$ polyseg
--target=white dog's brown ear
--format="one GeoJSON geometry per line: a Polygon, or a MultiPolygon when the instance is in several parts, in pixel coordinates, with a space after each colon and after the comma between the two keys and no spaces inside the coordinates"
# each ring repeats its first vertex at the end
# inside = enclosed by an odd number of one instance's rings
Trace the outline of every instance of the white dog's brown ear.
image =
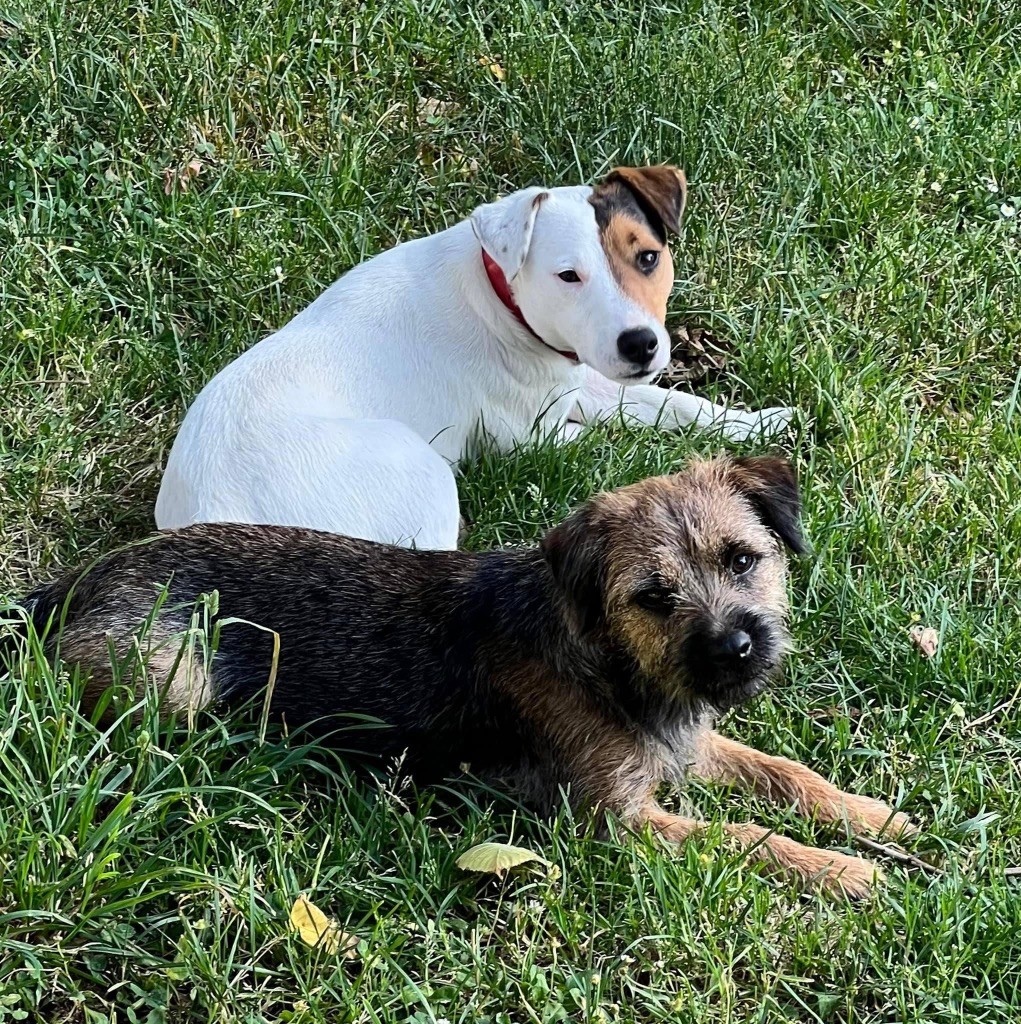
{"type": "Polygon", "coordinates": [[[781,541],[796,554],[805,555],[811,550],[801,530],[801,497],[793,467],[787,459],[770,456],[737,458],[731,463],[730,471],[737,487],[749,500],[765,526],[778,536],[781,541]]]}
{"type": "Polygon", "coordinates": [[[549,195],[547,190],[537,187],[530,187],[491,203],[480,206],[471,215],[470,222],[475,235],[482,247],[501,269],[508,282],[513,281],[523,266],[528,253],[537,214],[543,202],[549,195]]]}
{"type": "Polygon", "coordinates": [[[617,181],[626,186],[633,194],[652,225],[657,228],[665,241],[667,233],[678,233],[686,203],[687,191],[686,177],[681,169],[671,165],[659,165],[646,167],[620,167],[613,169],[605,179],[605,184],[617,181]]]}

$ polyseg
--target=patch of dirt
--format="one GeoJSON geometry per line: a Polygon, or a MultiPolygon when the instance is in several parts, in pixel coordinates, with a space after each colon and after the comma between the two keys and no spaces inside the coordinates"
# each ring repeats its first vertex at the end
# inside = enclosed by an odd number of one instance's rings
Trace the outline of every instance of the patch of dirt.
{"type": "Polygon", "coordinates": [[[678,325],[668,328],[671,341],[671,360],[657,382],[664,388],[673,388],[679,385],[687,385],[715,380],[720,377],[725,369],[732,347],[729,343],[718,338],[710,329],[700,325],[678,325]]]}

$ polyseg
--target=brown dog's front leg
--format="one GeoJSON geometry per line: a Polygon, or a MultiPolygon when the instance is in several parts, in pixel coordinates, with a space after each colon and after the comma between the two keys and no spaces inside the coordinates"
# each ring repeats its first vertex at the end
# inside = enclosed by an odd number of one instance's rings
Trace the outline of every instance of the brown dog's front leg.
{"type": "MultiPolygon", "coordinates": [[[[639,830],[646,825],[667,840],[681,844],[706,828],[704,823],[670,814],[655,802],[652,795],[661,777],[661,767],[631,736],[617,727],[593,718],[583,721],[576,711],[568,718],[560,707],[552,706],[544,724],[551,741],[542,777],[547,795],[560,792],[570,784],[574,806],[608,811],[639,830]]],[[[880,869],[865,859],[805,846],[753,824],[727,825],[723,829],[749,857],[775,870],[793,873],[804,882],[816,882],[828,890],[844,892],[853,897],[865,896],[882,876],[880,869]]]]}
{"type": "MultiPolygon", "coordinates": [[[[875,884],[883,879],[883,872],[874,864],[865,859],[806,846],[788,838],[776,835],[756,824],[724,824],[723,829],[751,859],[761,862],[773,870],[794,874],[803,881],[820,884],[824,889],[857,898],[867,896],[875,884]]],[[[704,823],[671,814],[655,804],[649,804],[640,815],[638,824],[647,824],[666,840],[681,843],[705,829],[704,823]]]]}
{"type": "Polygon", "coordinates": [[[894,837],[917,830],[908,817],[877,800],[844,792],[804,765],[787,758],[767,755],[710,730],[700,738],[695,761],[691,769],[694,774],[707,780],[740,785],[769,800],[793,805],[803,814],[825,822],[846,821],[855,833],[870,835],[886,834],[894,837]]]}

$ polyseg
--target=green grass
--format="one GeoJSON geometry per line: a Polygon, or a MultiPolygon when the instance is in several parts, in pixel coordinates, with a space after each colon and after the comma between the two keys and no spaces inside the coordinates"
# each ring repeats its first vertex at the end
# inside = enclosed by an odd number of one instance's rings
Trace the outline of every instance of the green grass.
{"type": "MultiPolygon", "coordinates": [[[[215,722],[169,737],[152,724],[101,731],[74,711],[75,683],[31,654],[0,685],[0,1021],[425,1022],[683,1021],[1006,1022],[1021,1016],[1021,891],[1004,870],[1021,862],[1020,598],[1021,560],[1021,277],[1019,271],[1021,15],[1015,3],[736,2],[505,4],[165,0],[129,4],[11,0],[0,17],[0,593],[13,598],[33,581],[148,531],[161,466],[186,405],[218,367],[294,314],[351,264],[403,239],[444,227],[501,190],[591,180],[613,165],[672,159],[687,168],[692,190],[671,317],[706,324],[738,348],[714,393],[752,405],[796,404],[805,416],[785,443],[799,463],[814,554],[793,573],[795,654],[783,685],[724,724],[752,744],[806,761],[846,787],[900,802],[925,828],[910,848],[943,872],[891,870],[888,883],[863,907],[809,895],[746,868],[713,839],[672,854],[643,841],[600,842],[566,816],[545,824],[471,786],[421,794],[354,780],[330,753],[272,742],[215,722]],[[497,883],[461,874],[453,860],[475,840],[508,837],[544,852],[561,873],[523,872],[497,883]],[[358,962],[311,951],[287,933],[287,909],[302,892],[363,940],[358,962]],[[940,630],[938,655],[922,660],[907,637],[915,621],[940,630]],[[190,190],[164,194],[164,168],[203,163],[190,190]],[[477,59],[483,54],[507,68],[502,83],[477,59]]],[[[533,540],[581,497],[720,448],[710,438],[617,431],[588,435],[568,454],[542,449],[473,464],[461,487],[472,547],[533,540]]],[[[853,849],[847,836],[729,793],[696,787],[689,796],[709,819],[753,817],[804,841],[853,849]]]]}

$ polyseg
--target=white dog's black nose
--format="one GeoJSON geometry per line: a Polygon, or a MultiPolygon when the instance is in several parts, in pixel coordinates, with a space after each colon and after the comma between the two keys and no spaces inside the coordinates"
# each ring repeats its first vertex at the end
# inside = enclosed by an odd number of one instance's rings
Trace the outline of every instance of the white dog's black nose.
{"type": "Polygon", "coordinates": [[[654,331],[646,327],[628,329],[620,334],[617,341],[617,346],[621,356],[629,362],[643,366],[648,365],[655,356],[658,345],[658,340],[654,331]]]}

